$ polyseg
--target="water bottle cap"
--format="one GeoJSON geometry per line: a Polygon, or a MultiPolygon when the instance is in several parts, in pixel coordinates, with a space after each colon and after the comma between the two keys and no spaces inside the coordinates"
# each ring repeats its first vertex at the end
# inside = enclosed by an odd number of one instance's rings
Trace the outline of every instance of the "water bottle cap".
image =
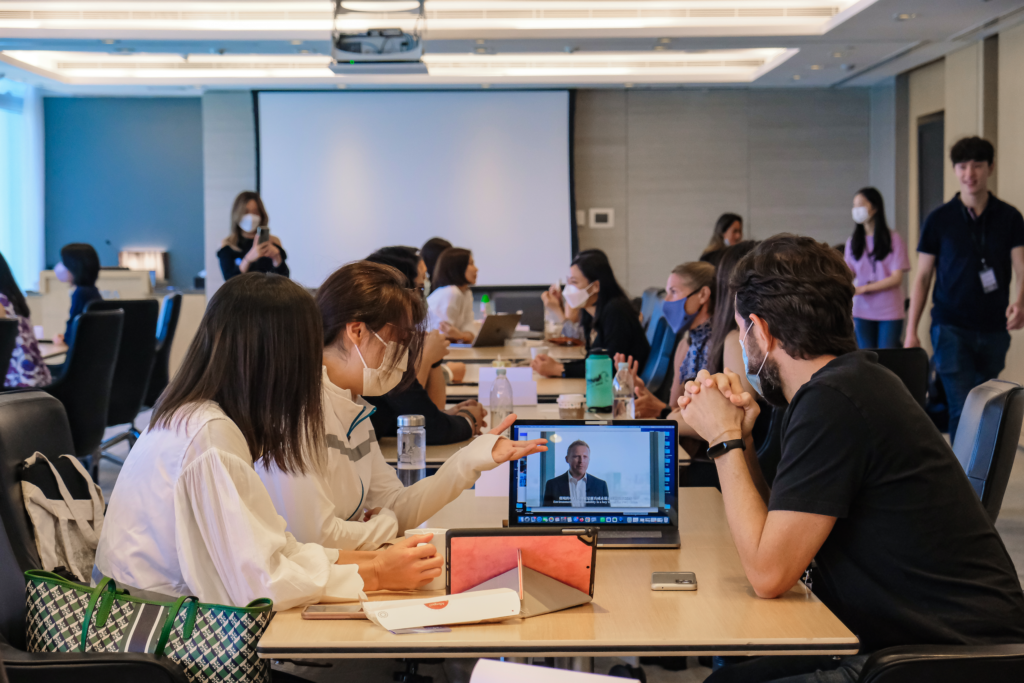
{"type": "Polygon", "coordinates": [[[398,427],[421,427],[425,426],[425,419],[423,415],[400,415],[397,419],[398,427]]]}
{"type": "Polygon", "coordinates": [[[594,356],[603,356],[608,357],[608,350],[604,348],[596,347],[591,348],[589,355],[593,357],[594,356]]]}
{"type": "Polygon", "coordinates": [[[621,362],[619,363],[618,364],[618,369],[621,370],[628,370],[630,365],[626,362],[621,362]]]}
{"type": "Polygon", "coordinates": [[[500,368],[496,368],[496,376],[506,376],[506,369],[502,367],[500,368]]]}
{"type": "Polygon", "coordinates": [[[489,295],[485,293],[485,294],[482,295],[481,301],[485,303],[489,302],[491,300],[490,299],[489,295]]]}

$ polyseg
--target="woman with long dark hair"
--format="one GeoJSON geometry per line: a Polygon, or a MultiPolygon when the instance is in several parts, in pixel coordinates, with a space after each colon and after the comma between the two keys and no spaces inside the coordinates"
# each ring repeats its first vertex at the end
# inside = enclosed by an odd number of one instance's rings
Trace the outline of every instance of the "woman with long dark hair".
{"type": "MultiPolygon", "coordinates": [[[[599,249],[581,251],[572,262],[562,296],[570,307],[580,311],[586,349],[605,348],[611,355],[618,354],[633,358],[642,370],[650,351],[650,347],[636,311],[615,276],[607,256],[599,249]]],[[[539,354],[532,361],[533,370],[546,377],[585,377],[585,361],[559,362],[546,354],[539,354]]]]}
{"type": "Polygon", "coordinates": [[[229,235],[222,243],[222,247],[217,254],[225,280],[247,272],[274,273],[288,277],[290,271],[285,261],[287,256],[279,238],[272,233],[269,240],[261,243],[256,241],[258,227],[269,226],[269,217],[259,194],[252,191],[243,191],[235,198],[231,211],[229,235]]]}
{"type": "Polygon", "coordinates": [[[327,465],[321,360],[323,330],[314,300],[303,287],[275,274],[249,273],[231,279],[213,295],[182,365],[154,407],[150,425],[134,445],[114,488],[96,554],[96,571],[123,586],[168,596],[198,596],[200,601],[241,607],[258,598],[271,598],[277,611],[330,598],[358,599],[364,590],[418,588],[440,574],[443,561],[430,546],[416,547],[430,539],[425,535],[404,539],[384,552],[350,552],[297,541],[277,511],[254,466],[270,464],[282,471],[298,474],[322,470],[327,465]]]}
{"type": "Polygon", "coordinates": [[[736,213],[724,213],[717,219],[709,242],[702,255],[700,260],[711,263],[717,266],[718,262],[721,257],[721,250],[739,243],[743,238],[743,218],[736,213]]]}
{"type": "Polygon", "coordinates": [[[4,318],[18,320],[18,332],[15,346],[7,369],[3,387],[38,387],[51,383],[51,376],[49,370],[43,360],[30,320],[30,312],[25,299],[4,257],[0,253],[0,319],[4,318]]]}
{"type": "Polygon", "coordinates": [[[428,293],[434,289],[433,281],[435,276],[436,263],[443,252],[453,246],[449,241],[439,237],[428,239],[420,249],[420,254],[423,260],[427,270],[426,275],[428,280],[426,292],[428,293]]]}
{"type": "Polygon", "coordinates": [[[854,274],[855,294],[853,304],[853,314],[857,340],[859,348],[900,348],[902,344],[902,333],[905,310],[902,287],[903,275],[910,267],[906,248],[900,236],[888,228],[882,194],[872,186],[860,190],[854,197],[852,215],[856,226],[845,247],[845,259],[854,274]]]}
{"type": "Polygon", "coordinates": [[[279,513],[284,517],[297,540],[345,550],[371,550],[417,526],[473,485],[482,471],[494,469],[504,462],[546,449],[544,440],[512,441],[499,435],[516,419],[513,413],[491,431],[456,452],[435,474],[407,487],[398,480],[394,468],[385,461],[369,419],[374,409],[363,397],[378,397],[407,387],[415,380],[415,366],[422,347],[424,309],[420,295],[407,287],[406,277],[392,267],[363,261],[347,264],[329,276],[317,291],[316,303],[323,322],[322,352],[326,455],[323,468],[301,472],[288,471],[269,461],[257,469],[279,513]]]}
{"type": "Polygon", "coordinates": [[[431,292],[427,299],[430,315],[429,327],[437,329],[451,341],[470,343],[476,338],[472,328],[474,322],[472,293],[469,288],[476,283],[478,271],[471,252],[466,249],[452,247],[443,251],[438,259],[432,275],[431,292]]]}

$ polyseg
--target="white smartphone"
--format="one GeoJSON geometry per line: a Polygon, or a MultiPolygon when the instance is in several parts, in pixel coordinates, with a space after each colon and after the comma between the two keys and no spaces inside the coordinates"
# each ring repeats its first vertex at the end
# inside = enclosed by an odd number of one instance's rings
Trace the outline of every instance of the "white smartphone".
{"type": "Polygon", "coordinates": [[[336,604],[334,605],[310,605],[305,607],[301,615],[303,619],[366,619],[366,616],[362,609],[362,604],[336,604]]]}
{"type": "Polygon", "coordinates": [[[657,591],[661,590],[682,591],[693,591],[697,590],[697,582],[695,574],[691,572],[654,572],[652,576],[651,589],[657,591]]]}

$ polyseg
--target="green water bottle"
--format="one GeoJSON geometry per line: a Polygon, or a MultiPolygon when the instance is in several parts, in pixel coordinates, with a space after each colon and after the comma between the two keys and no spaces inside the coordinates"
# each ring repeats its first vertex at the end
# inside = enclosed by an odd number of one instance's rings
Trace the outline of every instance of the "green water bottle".
{"type": "Polygon", "coordinates": [[[588,412],[611,412],[614,400],[613,381],[613,365],[606,349],[600,348],[592,348],[585,362],[586,372],[586,399],[588,412]]]}

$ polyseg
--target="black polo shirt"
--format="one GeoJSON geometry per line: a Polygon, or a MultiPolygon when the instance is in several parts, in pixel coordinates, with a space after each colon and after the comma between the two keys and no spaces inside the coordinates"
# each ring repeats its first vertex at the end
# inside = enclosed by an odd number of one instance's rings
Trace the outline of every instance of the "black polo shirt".
{"type": "Polygon", "coordinates": [[[813,591],[862,642],[862,653],[897,645],[1024,643],[1024,596],[1012,561],[949,445],[899,379],[878,363],[876,354],[860,350],[838,357],[816,373],[797,391],[783,419],[782,454],[770,496],[769,508],[837,517],[835,525],[816,556],[817,568],[813,573],[813,591]]]}
{"type": "Polygon", "coordinates": [[[1016,208],[991,194],[985,209],[976,220],[972,219],[958,193],[952,200],[931,212],[923,224],[918,252],[935,255],[936,280],[933,295],[932,324],[945,324],[982,332],[997,332],[1006,329],[1006,310],[1009,305],[1009,291],[1012,274],[1011,249],[1024,245],[1024,218],[1016,208]],[[995,274],[999,287],[993,292],[985,293],[980,277],[982,255],[995,274]]]}

